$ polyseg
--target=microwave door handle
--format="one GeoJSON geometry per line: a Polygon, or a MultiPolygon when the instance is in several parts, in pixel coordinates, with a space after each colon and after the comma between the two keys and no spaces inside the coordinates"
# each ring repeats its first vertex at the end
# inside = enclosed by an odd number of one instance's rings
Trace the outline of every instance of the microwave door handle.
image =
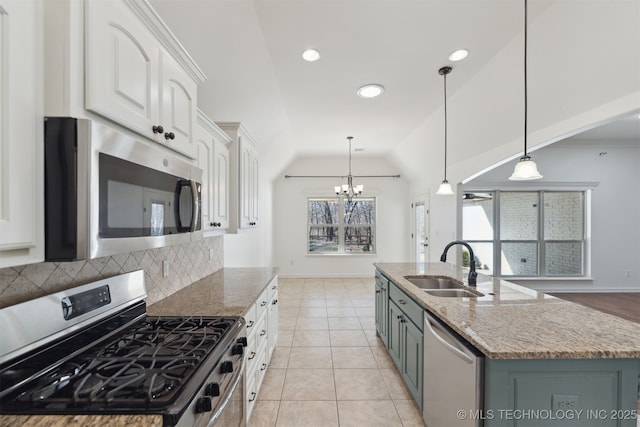
{"type": "Polygon", "coordinates": [[[190,231],[192,232],[196,231],[197,227],[197,221],[199,217],[199,210],[200,206],[199,199],[197,184],[194,180],[190,180],[190,184],[192,195],[192,215],[190,227],[190,231]]]}

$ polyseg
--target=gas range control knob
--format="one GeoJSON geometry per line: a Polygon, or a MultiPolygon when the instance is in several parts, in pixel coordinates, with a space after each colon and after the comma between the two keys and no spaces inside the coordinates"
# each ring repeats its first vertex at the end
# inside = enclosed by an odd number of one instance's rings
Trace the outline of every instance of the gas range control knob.
{"type": "Polygon", "coordinates": [[[244,351],[244,346],[241,344],[235,344],[232,348],[232,355],[243,355],[244,351]]]}
{"type": "Polygon", "coordinates": [[[196,413],[199,413],[208,412],[212,410],[212,402],[210,397],[202,397],[197,400],[195,409],[196,413]]]}
{"type": "Polygon", "coordinates": [[[223,361],[220,368],[221,373],[229,373],[233,372],[233,365],[232,361],[223,361]]]}
{"type": "Polygon", "coordinates": [[[238,338],[236,342],[239,344],[242,344],[243,347],[246,347],[248,345],[247,338],[248,337],[240,337],[242,338],[238,338]]]}
{"type": "Polygon", "coordinates": [[[220,395],[220,391],[219,384],[217,383],[208,383],[205,387],[204,394],[205,392],[205,396],[214,397],[216,397],[220,395]]]}

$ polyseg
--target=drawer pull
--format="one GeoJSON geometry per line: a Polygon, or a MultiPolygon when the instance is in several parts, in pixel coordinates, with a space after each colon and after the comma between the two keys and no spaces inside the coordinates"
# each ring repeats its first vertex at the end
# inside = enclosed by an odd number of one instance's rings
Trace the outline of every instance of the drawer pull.
{"type": "Polygon", "coordinates": [[[267,365],[266,363],[263,363],[261,367],[261,370],[264,371],[266,369],[267,365]]]}
{"type": "Polygon", "coordinates": [[[276,285],[272,286],[271,290],[272,289],[273,290],[277,289],[277,287],[276,285]]]}
{"type": "Polygon", "coordinates": [[[260,335],[260,336],[264,336],[266,334],[266,330],[261,330],[260,335]]]}
{"type": "Polygon", "coordinates": [[[251,328],[254,324],[254,321],[252,320],[247,324],[247,328],[251,328]]]}
{"type": "Polygon", "coordinates": [[[261,306],[262,307],[264,307],[267,303],[267,301],[262,301],[261,306]]]}
{"type": "Polygon", "coordinates": [[[250,399],[247,401],[252,402],[256,399],[256,394],[257,393],[253,392],[252,391],[250,399]]]}
{"type": "Polygon", "coordinates": [[[403,305],[407,304],[405,303],[407,302],[403,299],[399,299],[398,302],[403,305]]]}
{"type": "Polygon", "coordinates": [[[252,351],[249,357],[248,356],[248,360],[251,360],[255,358],[256,354],[256,352],[252,351]]]}
{"type": "Polygon", "coordinates": [[[278,301],[277,299],[275,300],[273,300],[272,304],[275,305],[279,302],[278,301]]]}

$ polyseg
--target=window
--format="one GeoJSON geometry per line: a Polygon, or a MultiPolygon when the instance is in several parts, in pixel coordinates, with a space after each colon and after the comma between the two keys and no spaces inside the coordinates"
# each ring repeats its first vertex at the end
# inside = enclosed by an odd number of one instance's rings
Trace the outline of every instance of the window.
{"type": "Polygon", "coordinates": [[[308,253],[312,254],[343,253],[375,253],[375,198],[355,198],[350,202],[341,196],[333,198],[308,198],[308,253]]]}
{"type": "MultiPolygon", "coordinates": [[[[463,239],[469,242],[473,248],[478,268],[488,274],[496,272],[500,276],[541,277],[552,276],[578,277],[585,275],[585,253],[586,239],[585,225],[586,207],[584,191],[495,191],[480,193],[466,193],[463,202],[463,239]]],[[[464,254],[463,262],[468,263],[468,254],[464,254]]]]}

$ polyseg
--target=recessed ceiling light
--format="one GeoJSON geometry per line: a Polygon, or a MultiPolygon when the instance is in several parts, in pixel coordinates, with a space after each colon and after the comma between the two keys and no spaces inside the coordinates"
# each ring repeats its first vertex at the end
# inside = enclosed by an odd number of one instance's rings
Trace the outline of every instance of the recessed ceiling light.
{"type": "Polygon", "coordinates": [[[449,60],[454,61],[459,61],[464,59],[468,56],[469,52],[467,49],[460,49],[453,52],[449,55],[449,60]]]}
{"type": "Polygon", "coordinates": [[[363,98],[374,98],[380,95],[384,92],[384,86],[377,84],[368,84],[358,88],[357,95],[363,98]]]}
{"type": "Polygon", "coordinates": [[[303,59],[309,62],[313,62],[318,60],[320,57],[320,52],[314,49],[306,49],[302,54],[303,59]]]}

